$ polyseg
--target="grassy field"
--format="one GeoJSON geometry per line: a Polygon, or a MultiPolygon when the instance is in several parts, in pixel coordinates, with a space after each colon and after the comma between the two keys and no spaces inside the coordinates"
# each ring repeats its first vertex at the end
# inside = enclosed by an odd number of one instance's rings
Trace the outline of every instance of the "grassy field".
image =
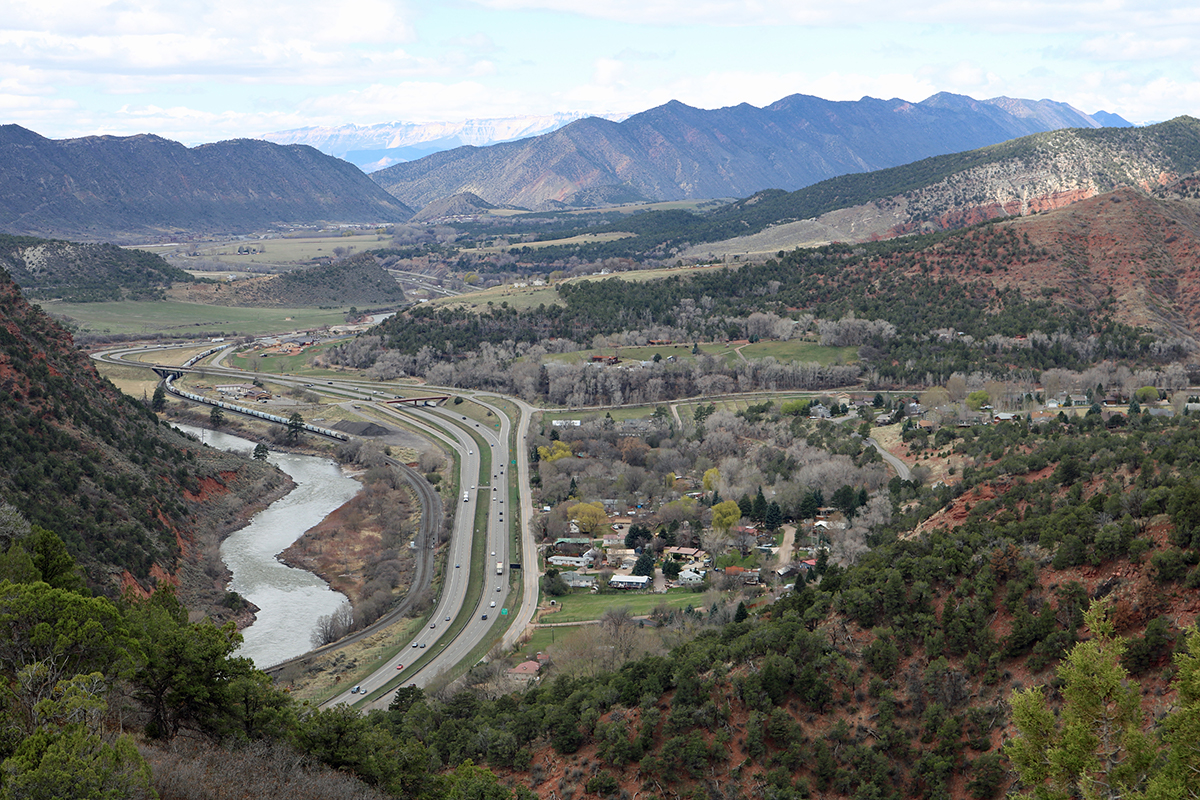
{"type": "Polygon", "coordinates": [[[655,411],[656,406],[640,406],[636,407],[615,408],[602,411],[577,411],[545,412],[542,419],[546,422],[557,419],[579,419],[585,421],[603,419],[607,413],[616,421],[635,419],[644,419],[650,417],[655,411]]]}
{"type": "Polygon", "coordinates": [[[523,287],[499,286],[454,297],[439,298],[430,302],[440,306],[470,309],[486,309],[489,303],[497,305],[505,303],[510,307],[520,310],[535,308],[539,305],[562,305],[554,287],[523,287]]]}
{"type": "Polygon", "coordinates": [[[218,260],[231,266],[232,271],[237,272],[237,267],[255,264],[295,264],[308,262],[318,256],[332,256],[335,247],[352,248],[357,252],[390,246],[390,238],[385,234],[374,232],[347,236],[316,236],[192,243],[184,245],[157,246],[142,246],[138,248],[164,255],[172,255],[173,264],[186,269],[188,260],[184,253],[196,253],[199,259],[209,262],[218,260]],[[256,249],[258,253],[238,255],[238,247],[256,249]]]}
{"type": "Polygon", "coordinates": [[[633,594],[591,594],[587,593],[571,594],[557,599],[561,610],[541,617],[540,621],[544,623],[564,623],[597,620],[610,608],[627,608],[635,616],[648,615],[656,606],[663,605],[678,609],[702,604],[704,595],[687,589],[673,589],[664,594],[633,594]]]}
{"type": "Polygon", "coordinates": [[[223,307],[169,301],[161,302],[117,302],[76,304],[62,303],[45,303],[42,308],[53,316],[68,317],[85,332],[142,334],[146,333],[224,335],[260,335],[344,324],[347,308],[329,309],[294,309],[223,307]]]}
{"type": "MultiPolygon", "coordinates": [[[[455,297],[440,298],[430,301],[440,306],[485,309],[489,301],[498,304],[506,301],[513,308],[523,310],[543,304],[549,305],[560,304],[555,287],[523,287],[499,286],[455,297]]],[[[692,267],[675,267],[625,272],[605,275],[585,276],[569,279],[571,281],[586,281],[616,278],[632,282],[642,282],[698,270],[723,269],[723,264],[692,267]]],[[[541,245],[562,243],[548,242],[541,245]]]]}
{"type": "MultiPolygon", "coordinates": [[[[699,345],[700,353],[724,359],[728,364],[732,365],[743,359],[748,361],[770,357],[786,362],[815,362],[823,365],[844,364],[857,360],[857,347],[826,347],[815,343],[798,340],[782,341],[764,341],[751,344],[740,345],[725,343],[703,343],[699,345]]],[[[656,354],[665,359],[671,355],[680,361],[695,360],[692,343],[673,343],[668,345],[642,346],[580,350],[575,352],[547,355],[546,360],[564,363],[577,363],[586,362],[596,355],[611,356],[615,354],[623,361],[652,361],[656,354]]]]}
{"type": "Polygon", "coordinates": [[[634,236],[636,234],[619,232],[611,232],[600,234],[586,234],[560,239],[523,243],[514,243],[502,246],[483,247],[463,250],[462,253],[472,253],[483,254],[507,252],[515,248],[523,248],[538,249],[553,246],[585,245],[613,241],[634,236]]]}
{"type": "Polygon", "coordinates": [[[114,365],[95,361],[97,370],[103,377],[107,378],[122,392],[136,399],[152,396],[159,379],[155,373],[147,369],[125,366],[114,365]]]}
{"type": "Polygon", "coordinates": [[[857,360],[857,347],[829,347],[797,339],[785,341],[762,341],[741,347],[741,353],[747,360],[759,358],[773,357],[781,361],[815,362],[825,365],[850,363],[857,360]]]}

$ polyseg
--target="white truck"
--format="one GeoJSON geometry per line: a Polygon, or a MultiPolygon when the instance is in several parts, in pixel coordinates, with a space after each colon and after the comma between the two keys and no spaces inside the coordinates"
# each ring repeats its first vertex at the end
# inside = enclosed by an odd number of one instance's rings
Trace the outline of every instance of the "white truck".
{"type": "Polygon", "coordinates": [[[499,575],[503,574],[502,562],[498,561],[496,563],[496,574],[499,575]]]}

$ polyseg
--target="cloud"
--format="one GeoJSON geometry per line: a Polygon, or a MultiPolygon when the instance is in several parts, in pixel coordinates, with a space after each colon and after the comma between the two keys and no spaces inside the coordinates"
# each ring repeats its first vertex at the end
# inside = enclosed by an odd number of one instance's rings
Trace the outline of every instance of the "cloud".
{"type": "Polygon", "coordinates": [[[897,3],[890,0],[848,0],[838,3],[810,0],[609,0],[599,3],[589,0],[472,0],[481,7],[504,11],[547,11],[639,25],[710,25],[714,26],[795,25],[858,27],[868,24],[895,23],[962,25],[989,31],[1082,32],[1110,29],[1148,28],[1158,26],[1200,25],[1200,9],[1190,0],[1143,0],[1137,3],[1120,0],[978,0],[969,4],[956,0],[936,0],[932,3],[897,3]]]}

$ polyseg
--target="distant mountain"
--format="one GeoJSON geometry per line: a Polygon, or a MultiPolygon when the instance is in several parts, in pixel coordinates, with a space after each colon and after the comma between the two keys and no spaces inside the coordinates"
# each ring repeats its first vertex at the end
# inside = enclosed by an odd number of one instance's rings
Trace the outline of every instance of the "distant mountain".
{"type": "MultiPolygon", "coordinates": [[[[418,209],[439,198],[470,191],[489,203],[542,210],[600,203],[746,196],[767,188],[794,190],[834,176],[892,167],[931,156],[973,149],[1038,132],[1066,127],[1101,128],[1101,122],[1063,103],[1000,98],[982,101],[943,92],[920,103],[869,98],[853,102],[836,102],[795,94],[762,109],[747,104],[714,110],[700,110],[675,101],[617,123],[595,118],[583,119],[540,137],[483,147],[463,147],[383,169],[370,177],[406,204],[418,209]]],[[[1110,115],[1105,120],[1128,124],[1110,115]]]]}
{"type": "Polygon", "coordinates": [[[5,268],[27,296],[42,299],[60,298],[70,302],[108,301],[127,299],[160,299],[164,290],[176,281],[194,281],[189,274],[170,265],[158,255],[142,250],[120,248],[111,244],[82,244],[67,241],[0,235],[0,268],[5,268]]]}
{"type": "MultiPolygon", "coordinates": [[[[463,146],[482,146],[527,138],[556,130],[571,122],[590,116],[579,111],[558,114],[426,123],[398,122],[361,126],[351,124],[334,127],[309,127],[267,133],[258,138],[279,144],[304,144],[314,147],[322,152],[354,163],[368,173],[391,165],[421,158],[430,154],[463,146]]],[[[629,115],[598,115],[617,122],[629,115]]]]}
{"type": "Polygon", "coordinates": [[[1181,117],[1167,122],[1139,128],[1076,129],[1047,132],[972,151],[933,158],[885,170],[839,177],[790,193],[769,190],[733,204],[669,236],[689,239],[694,246],[682,254],[702,258],[737,253],[768,252],[833,241],[851,242],[957,228],[988,219],[1027,215],[1064,206],[1124,186],[1152,192],[1200,169],[1200,119],[1181,117]]]}
{"type": "Polygon", "coordinates": [[[412,211],[380,189],[352,165],[304,146],[282,146],[256,140],[232,140],[192,148],[152,135],[51,140],[15,125],[0,126],[0,232],[78,239],[132,241],[184,232],[244,232],[294,224],[407,221],[412,211]]]}

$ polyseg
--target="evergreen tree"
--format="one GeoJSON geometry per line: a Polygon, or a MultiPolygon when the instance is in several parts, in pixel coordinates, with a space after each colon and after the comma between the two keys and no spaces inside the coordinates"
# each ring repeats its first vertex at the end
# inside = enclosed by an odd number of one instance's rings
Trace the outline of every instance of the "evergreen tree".
{"type": "Polygon", "coordinates": [[[293,443],[297,441],[304,428],[304,420],[299,412],[293,412],[287,424],[287,441],[293,443]]]}
{"type": "Polygon", "coordinates": [[[745,621],[750,616],[744,602],[739,602],[739,603],[734,616],[734,622],[739,623],[745,621]]]}
{"type": "Polygon", "coordinates": [[[654,575],[654,557],[648,550],[640,555],[631,571],[631,575],[653,577],[654,575]]]}
{"type": "Polygon", "coordinates": [[[253,453],[253,458],[257,460],[266,460],[269,454],[269,450],[265,444],[260,442],[255,446],[253,453]]]}
{"type": "Polygon", "coordinates": [[[755,497],[752,502],[750,517],[754,522],[762,522],[764,521],[768,505],[762,490],[761,486],[759,486],[755,497]]]}
{"type": "Polygon", "coordinates": [[[753,502],[747,494],[743,494],[743,496],[737,501],[742,517],[750,518],[753,511],[753,502]]]}
{"type": "Polygon", "coordinates": [[[781,525],[783,521],[783,516],[781,508],[777,502],[773,501],[768,506],[764,518],[764,524],[767,529],[773,531],[778,529],[781,525]]]}
{"type": "Polygon", "coordinates": [[[152,396],[151,405],[151,409],[156,412],[160,412],[165,408],[166,402],[166,391],[164,385],[160,383],[156,388],[152,396]]]}
{"type": "Polygon", "coordinates": [[[803,520],[815,518],[818,515],[819,505],[814,493],[806,493],[798,508],[797,516],[803,520]]]}
{"type": "Polygon", "coordinates": [[[1114,635],[1113,625],[1106,617],[1108,602],[1096,602],[1085,614],[1085,622],[1094,637],[1075,645],[1057,671],[1064,705],[1057,718],[1047,703],[1041,686],[1015,692],[1011,699],[1013,723],[1020,734],[1004,747],[1026,791],[1023,796],[1043,800],[1066,800],[1077,797],[1116,800],[1139,792],[1145,785],[1158,757],[1150,737],[1143,732],[1139,688],[1119,662],[1126,643],[1114,635]]]}

